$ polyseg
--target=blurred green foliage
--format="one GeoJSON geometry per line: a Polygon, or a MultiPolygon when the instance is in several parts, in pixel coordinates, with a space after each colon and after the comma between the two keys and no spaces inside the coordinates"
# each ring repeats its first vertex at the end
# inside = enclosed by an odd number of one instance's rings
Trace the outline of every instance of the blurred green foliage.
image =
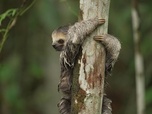
{"type": "MultiPolygon", "coordinates": [[[[60,98],[57,88],[59,80],[60,68],[58,59],[59,55],[51,46],[51,32],[59,26],[75,22],[77,20],[79,13],[79,5],[78,1],[70,0],[37,0],[33,6],[20,17],[16,21],[15,26],[10,30],[8,34],[8,38],[5,43],[2,51],[0,55],[0,114],[58,114],[58,110],[56,105],[60,98]]],[[[134,58],[134,50],[132,29],[131,12],[131,1],[129,0],[124,1],[120,0],[111,1],[109,20],[109,33],[119,38],[122,44],[122,48],[120,56],[118,61],[113,71],[113,76],[108,79],[109,86],[107,88],[107,92],[108,96],[112,99],[113,103],[113,114],[136,114],[136,100],[135,81],[134,58]]],[[[140,0],[141,24],[141,50],[144,57],[144,64],[146,84],[146,114],[151,114],[152,112],[152,63],[151,59],[152,55],[152,44],[151,46],[152,38],[151,40],[152,32],[152,13],[149,13],[152,9],[151,5],[152,1],[148,0],[145,2],[142,0],[140,0]]],[[[1,42],[4,30],[9,20],[5,17],[15,15],[16,9],[20,7],[23,1],[13,0],[1,0],[0,7],[0,30],[3,31],[0,35],[0,40],[1,42]]],[[[31,0],[27,0],[27,4],[31,4],[31,0]]]]}

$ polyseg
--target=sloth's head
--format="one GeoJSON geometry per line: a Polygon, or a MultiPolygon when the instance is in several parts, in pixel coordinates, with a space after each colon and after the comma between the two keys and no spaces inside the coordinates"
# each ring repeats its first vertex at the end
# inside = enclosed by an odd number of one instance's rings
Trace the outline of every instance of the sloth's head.
{"type": "Polygon", "coordinates": [[[64,50],[66,43],[67,39],[67,35],[69,28],[69,26],[62,26],[52,32],[52,45],[57,51],[61,51],[64,50]]]}

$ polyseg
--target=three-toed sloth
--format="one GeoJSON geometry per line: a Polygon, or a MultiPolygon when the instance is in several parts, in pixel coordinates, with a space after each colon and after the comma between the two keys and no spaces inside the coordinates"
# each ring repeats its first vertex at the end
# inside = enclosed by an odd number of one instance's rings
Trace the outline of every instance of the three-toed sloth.
{"type": "MultiPolygon", "coordinates": [[[[61,114],[71,114],[71,107],[70,109],[71,101],[71,85],[72,81],[71,80],[76,57],[79,52],[81,46],[87,35],[88,35],[94,31],[98,26],[103,24],[105,23],[105,19],[101,19],[95,18],[87,20],[78,22],[71,26],[63,26],[53,31],[52,36],[52,41],[53,41],[52,45],[56,50],[61,52],[60,54],[61,74],[60,78],[61,78],[59,85],[59,90],[63,92],[63,97],[58,105],[59,109],[61,114]]],[[[104,34],[106,35],[94,36],[94,40],[97,41],[101,42],[104,46],[106,51],[106,67],[105,65],[106,76],[110,74],[113,67],[119,55],[120,49],[121,49],[121,45],[118,39],[115,37],[108,34],[104,34]]]]}

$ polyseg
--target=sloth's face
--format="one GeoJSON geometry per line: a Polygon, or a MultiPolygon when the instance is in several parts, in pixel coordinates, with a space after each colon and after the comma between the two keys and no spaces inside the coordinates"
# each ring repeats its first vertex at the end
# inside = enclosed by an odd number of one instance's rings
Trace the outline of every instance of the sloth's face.
{"type": "Polygon", "coordinates": [[[63,51],[65,47],[66,39],[66,35],[61,32],[54,31],[52,34],[52,46],[58,51],[63,51]]]}

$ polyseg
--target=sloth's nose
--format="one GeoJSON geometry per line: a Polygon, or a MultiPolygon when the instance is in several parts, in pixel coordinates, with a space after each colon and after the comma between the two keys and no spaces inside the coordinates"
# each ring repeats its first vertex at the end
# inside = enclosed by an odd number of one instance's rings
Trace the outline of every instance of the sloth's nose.
{"type": "Polygon", "coordinates": [[[56,45],[54,44],[52,44],[53,48],[56,48],[56,45]]]}

